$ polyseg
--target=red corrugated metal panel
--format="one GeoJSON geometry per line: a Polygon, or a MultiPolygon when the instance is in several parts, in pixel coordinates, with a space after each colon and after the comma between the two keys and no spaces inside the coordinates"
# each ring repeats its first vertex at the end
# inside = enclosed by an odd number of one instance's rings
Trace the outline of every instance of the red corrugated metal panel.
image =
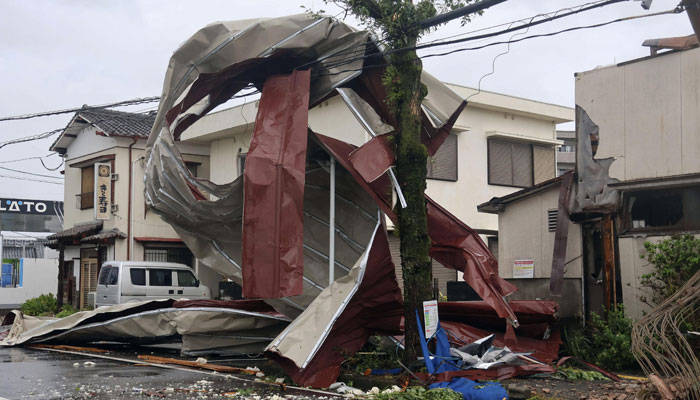
{"type": "Polygon", "coordinates": [[[368,255],[365,273],[358,290],[335,322],[328,336],[318,351],[305,369],[301,369],[290,360],[274,352],[266,352],[267,357],[276,360],[298,385],[321,388],[326,387],[335,382],[340,372],[341,364],[344,359],[344,354],[353,354],[362,348],[371,334],[395,335],[401,333],[401,321],[403,317],[403,306],[401,294],[395,276],[386,231],[382,225],[377,231],[368,255]]]}
{"type": "Polygon", "coordinates": [[[244,178],[243,265],[243,296],[255,298],[278,298],[303,294],[303,197],[304,189],[310,79],[310,69],[282,76],[273,76],[267,79],[263,88],[250,149],[247,156],[244,178]]]}

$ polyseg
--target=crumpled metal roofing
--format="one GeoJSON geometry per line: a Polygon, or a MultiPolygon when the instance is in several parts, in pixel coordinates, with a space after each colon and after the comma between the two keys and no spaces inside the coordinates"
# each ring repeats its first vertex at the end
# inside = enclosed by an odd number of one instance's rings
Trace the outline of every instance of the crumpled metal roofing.
{"type": "MultiPolygon", "coordinates": [[[[242,175],[229,184],[218,185],[194,178],[186,167],[176,144],[177,138],[187,127],[250,84],[264,90],[269,77],[310,69],[310,86],[305,87],[310,109],[342,87],[356,92],[342,98],[370,135],[385,132],[393,119],[385,104],[381,76],[386,61],[367,32],[358,31],[329,17],[318,18],[303,14],[280,18],[214,23],[200,30],[173,54],[166,74],[160,107],[147,146],[145,198],[151,209],[168,222],[202,263],[242,284],[243,268],[243,231],[261,228],[256,224],[243,225],[244,192],[242,175]]],[[[338,370],[320,361],[333,359],[343,346],[354,352],[371,331],[394,332],[397,328],[397,318],[375,318],[345,325],[347,329],[338,329],[350,315],[367,307],[400,311],[400,296],[392,264],[383,262],[386,253],[377,237],[386,235],[382,213],[391,214],[391,149],[386,149],[388,155],[367,174],[383,173],[370,182],[361,177],[347,157],[354,149],[309,131],[302,190],[278,187],[297,202],[303,198],[303,241],[294,244],[303,247],[303,294],[264,300],[291,319],[300,316],[275,342],[274,352],[285,368],[300,384],[322,386],[332,383],[338,370]],[[336,170],[336,211],[335,282],[328,283],[329,177],[329,154],[344,165],[336,170]],[[384,279],[361,279],[364,274],[388,272],[384,279]],[[366,299],[357,293],[377,293],[366,299]],[[330,318],[317,318],[330,310],[330,318]],[[305,341],[302,345],[293,345],[300,338],[305,341]]],[[[498,277],[495,259],[475,232],[431,201],[430,207],[435,223],[430,234],[438,238],[433,251],[449,266],[464,271],[470,282],[499,315],[517,324],[515,316],[503,297],[516,289],[498,277]],[[454,231],[440,233],[440,227],[446,223],[454,231]]],[[[425,73],[422,78],[429,91],[421,107],[422,121],[421,140],[430,150],[438,148],[465,102],[434,78],[425,73]]],[[[280,162],[263,167],[255,174],[270,175],[288,173],[280,162]]],[[[265,124],[275,119],[268,117],[286,104],[278,104],[258,116],[265,124]]],[[[303,141],[295,137],[294,146],[303,146],[303,141]]],[[[282,140],[272,134],[265,140],[282,140]]]]}

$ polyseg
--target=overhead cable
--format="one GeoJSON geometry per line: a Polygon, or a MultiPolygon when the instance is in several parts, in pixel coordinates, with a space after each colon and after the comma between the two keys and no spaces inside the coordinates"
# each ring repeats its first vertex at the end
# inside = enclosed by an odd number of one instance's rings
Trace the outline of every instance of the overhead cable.
{"type": "Polygon", "coordinates": [[[0,169],[10,171],[12,172],[25,174],[35,176],[42,177],[46,178],[59,179],[63,180],[65,178],[55,176],[40,174],[35,173],[27,172],[24,171],[0,166],[0,169]]]}
{"type": "Polygon", "coordinates": [[[20,177],[5,175],[1,175],[0,173],[0,178],[5,178],[21,180],[25,181],[29,181],[45,183],[61,185],[65,184],[62,182],[48,181],[44,180],[36,179],[25,177],[20,177]]]}
{"type": "Polygon", "coordinates": [[[153,97],[139,98],[101,105],[95,106],[88,106],[44,112],[4,117],[0,117],[0,121],[24,120],[39,117],[56,115],[81,111],[96,109],[112,108],[112,107],[136,105],[146,103],[155,102],[160,100],[160,96],[155,96],[153,97]]]}

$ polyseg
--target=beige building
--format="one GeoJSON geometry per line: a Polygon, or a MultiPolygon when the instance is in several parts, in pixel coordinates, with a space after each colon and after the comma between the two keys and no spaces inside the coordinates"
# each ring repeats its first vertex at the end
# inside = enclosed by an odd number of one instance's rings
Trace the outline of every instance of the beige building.
{"type": "MultiPolygon", "coordinates": [[[[87,305],[89,292],[95,291],[100,264],[110,260],[142,260],[180,262],[199,270],[195,259],[170,226],[145,207],[143,158],[146,141],[155,116],[151,114],[137,114],[100,109],[86,109],[76,113],[68,125],[49,149],[59,153],[65,159],[64,208],[64,230],[52,236],[56,248],[64,245],[66,299],[81,308],[87,305]],[[103,221],[95,220],[95,163],[106,163],[111,165],[111,207],[108,211],[108,219],[103,221]]],[[[183,143],[181,149],[188,168],[199,178],[209,179],[209,147],[190,143],[183,143]]],[[[199,271],[205,284],[216,290],[218,277],[209,271],[199,271]]]]}
{"type": "MultiPolygon", "coordinates": [[[[567,244],[564,287],[574,288],[576,279],[580,280],[577,293],[565,290],[561,300],[562,306],[571,311],[598,311],[605,303],[622,302],[628,315],[637,319],[648,308],[639,298],[645,294],[639,284],[641,275],[650,272],[653,266],[643,259],[645,241],[658,241],[675,233],[700,233],[700,73],[700,47],[670,51],[627,62],[576,74],[576,102],[580,109],[577,116],[576,177],[571,197],[571,220],[567,244]],[[606,217],[613,223],[606,229],[606,217]]],[[[501,276],[507,277],[513,260],[526,258],[535,259],[534,278],[515,281],[516,285],[527,288],[529,296],[547,298],[554,240],[550,214],[557,209],[559,179],[536,190],[526,190],[482,204],[480,208],[485,212],[498,213],[500,238],[499,259],[501,276]]]]}
{"type": "MultiPolygon", "coordinates": [[[[497,251],[498,221],[497,216],[477,213],[476,205],[495,196],[502,196],[552,178],[556,175],[556,147],[562,143],[556,139],[556,124],[573,120],[574,112],[570,108],[484,91],[477,94],[474,89],[448,84],[461,98],[469,98],[468,105],[455,124],[453,132],[428,164],[427,194],[463,221],[478,231],[493,250],[497,251]]],[[[242,173],[254,126],[258,102],[254,101],[205,116],[184,132],[180,140],[185,143],[210,146],[211,180],[218,184],[230,182],[242,173]]],[[[336,96],[309,111],[309,125],[312,130],[359,146],[371,139],[340,98],[336,96]]],[[[446,294],[446,282],[457,280],[457,273],[434,262],[433,275],[437,279],[442,293],[446,294]]],[[[392,251],[398,266],[398,239],[392,236],[392,251]]],[[[397,271],[401,280],[400,267],[397,271]]]]}

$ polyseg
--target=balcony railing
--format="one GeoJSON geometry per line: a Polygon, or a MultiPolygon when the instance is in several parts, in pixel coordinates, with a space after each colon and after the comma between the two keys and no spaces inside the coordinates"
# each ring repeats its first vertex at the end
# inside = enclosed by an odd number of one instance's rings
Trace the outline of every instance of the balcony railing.
{"type": "Polygon", "coordinates": [[[93,208],[94,204],[94,192],[87,192],[85,193],[77,194],[76,197],[76,207],[81,210],[86,209],[93,208]]]}

